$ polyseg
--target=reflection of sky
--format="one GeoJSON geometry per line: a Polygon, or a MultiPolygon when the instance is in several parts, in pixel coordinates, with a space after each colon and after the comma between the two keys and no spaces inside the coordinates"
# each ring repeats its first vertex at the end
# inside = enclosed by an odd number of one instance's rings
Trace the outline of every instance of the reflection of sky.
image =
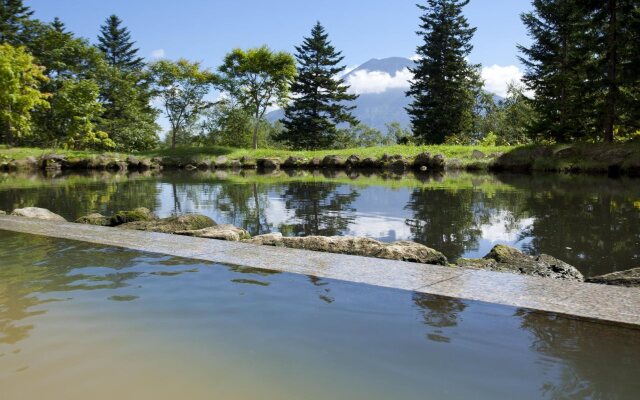
{"type": "MultiPolygon", "coordinates": [[[[339,212],[342,216],[352,219],[343,235],[364,236],[388,242],[398,240],[412,240],[412,233],[406,220],[413,218],[413,212],[405,206],[410,202],[412,189],[408,188],[393,189],[377,186],[355,187],[359,194],[347,209],[339,212]]],[[[483,257],[495,244],[507,244],[520,248],[531,241],[530,237],[520,238],[520,235],[532,226],[534,218],[527,218],[516,220],[511,211],[489,209],[490,219],[482,224],[476,216],[476,226],[482,233],[478,239],[477,248],[466,248],[463,257],[483,257]]],[[[234,220],[230,212],[217,209],[215,200],[220,195],[222,182],[187,185],[181,184],[177,186],[177,197],[180,208],[179,213],[200,213],[210,217],[219,223],[241,223],[234,220]]],[[[278,231],[279,227],[304,222],[296,217],[294,209],[287,209],[279,187],[275,186],[258,193],[260,201],[264,206],[264,215],[267,225],[272,226],[274,231],[278,231]]],[[[176,203],[173,186],[167,183],[160,183],[159,206],[156,213],[163,218],[176,212],[176,203]]],[[[347,195],[355,188],[347,185],[339,185],[332,194],[347,195]]],[[[473,212],[479,215],[486,212],[487,203],[479,202],[474,205],[473,212]]],[[[253,209],[253,198],[251,198],[247,208],[253,209]]],[[[336,211],[324,211],[327,215],[336,211]]]]}

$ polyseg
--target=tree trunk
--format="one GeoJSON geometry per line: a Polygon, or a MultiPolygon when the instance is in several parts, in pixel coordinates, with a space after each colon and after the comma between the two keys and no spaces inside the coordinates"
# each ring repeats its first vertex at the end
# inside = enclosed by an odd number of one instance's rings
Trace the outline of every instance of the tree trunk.
{"type": "Polygon", "coordinates": [[[172,149],[175,149],[176,145],[176,129],[172,129],[172,149]]]}
{"type": "Polygon", "coordinates": [[[257,185],[258,184],[254,183],[253,182],[253,192],[255,205],[256,221],[256,234],[259,235],[261,234],[260,212],[258,196],[257,185]]]}
{"type": "Polygon", "coordinates": [[[254,123],[253,140],[253,148],[256,149],[258,148],[258,139],[259,119],[258,115],[256,115],[254,123]]]}
{"type": "Polygon", "coordinates": [[[607,100],[604,123],[604,138],[605,142],[613,142],[614,136],[614,128],[616,116],[616,102],[618,94],[617,79],[617,0],[608,0],[608,6],[609,20],[607,38],[607,100]]]}

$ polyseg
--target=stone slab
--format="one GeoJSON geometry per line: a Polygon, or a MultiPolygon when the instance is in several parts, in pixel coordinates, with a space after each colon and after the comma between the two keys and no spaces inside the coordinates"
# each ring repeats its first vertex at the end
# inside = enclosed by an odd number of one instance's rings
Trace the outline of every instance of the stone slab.
{"type": "Polygon", "coordinates": [[[595,321],[640,327],[640,289],[564,281],[505,273],[464,269],[355,256],[199,238],[62,222],[47,221],[18,217],[0,215],[0,230],[5,230],[87,242],[194,259],[328,278],[444,296],[500,304],[565,315],[595,321]]]}

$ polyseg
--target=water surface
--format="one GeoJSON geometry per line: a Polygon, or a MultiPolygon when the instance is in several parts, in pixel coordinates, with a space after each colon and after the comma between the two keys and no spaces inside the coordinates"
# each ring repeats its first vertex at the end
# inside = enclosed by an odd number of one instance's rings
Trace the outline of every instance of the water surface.
{"type": "Polygon", "coordinates": [[[525,310],[304,276],[214,264],[64,240],[0,231],[0,398],[5,399],[194,399],[499,399],[581,399],[586,398],[635,399],[640,390],[640,331],[579,321],[525,310]]]}
{"type": "Polygon", "coordinates": [[[176,213],[202,212],[220,223],[231,223],[249,230],[253,234],[277,232],[292,236],[311,235],[362,235],[385,241],[414,240],[441,251],[452,261],[460,257],[482,257],[497,243],[512,245],[532,254],[547,253],[576,266],[587,276],[640,267],[640,180],[627,178],[613,179],[607,177],[554,175],[502,175],[451,173],[441,176],[354,175],[304,172],[292,174],[258,175],[254,173],[200,172],[181,172],[156,174],[135,174],[123,175],[103,173],[52,176],[9,174],[0,175],[0,209],[11,210],[18,207],[35,206],[47,208],[72,220],[91,212],[99,212],[108,215],[118,210],[146,206],[163,217],[176,213]]]}

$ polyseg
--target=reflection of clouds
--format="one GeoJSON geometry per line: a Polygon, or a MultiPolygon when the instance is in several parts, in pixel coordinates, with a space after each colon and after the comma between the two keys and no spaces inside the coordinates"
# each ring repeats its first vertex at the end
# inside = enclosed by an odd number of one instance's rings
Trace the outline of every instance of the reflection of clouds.
{"type": "Polygon", "coordinates": [[[381,215],[356,213],[354,222],[350,225],[346,234],[356,236],[365,236],[379,239],[384,241],[403,240],[411,239],[412,236],[410,228],[405,222],[405,218],[397,218],[381,215]]]}
{"type": "Polygon", "coordinates": [[[536,219],[532,218],[527,218],[514,221],[513,213],[503,210],[491,215],[489,223],[480,225],[480,229],[482,233],[482,239],[491,242],[507,242],[512,243],[517,242],[521,233],[531,227],[536,219]]]}

